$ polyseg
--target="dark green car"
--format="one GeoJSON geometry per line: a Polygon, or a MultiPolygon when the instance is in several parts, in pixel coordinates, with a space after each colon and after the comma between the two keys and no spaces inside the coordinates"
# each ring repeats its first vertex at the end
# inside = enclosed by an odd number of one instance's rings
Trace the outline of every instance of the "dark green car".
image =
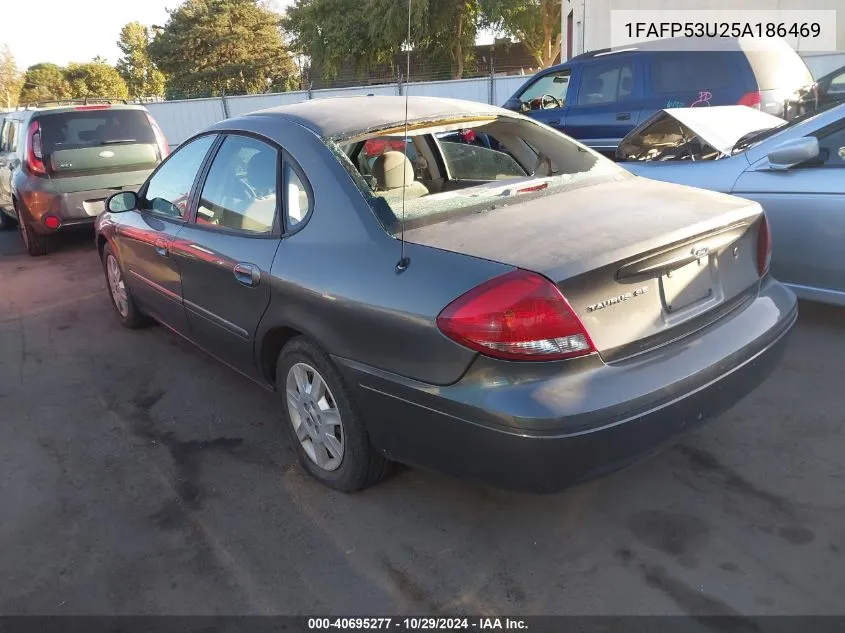
{"type": "Polygon", "coordinates": [[[28,253],[35,256],[48,253],[52,234],[76,227],[93,227],[94,218],[104,209],[104,200],[117,191],[137,188],[169,152],[166,140],[158,125],[142,105],[88,100],[84,102],[59,102],[36,104],[0,115],[0,230],[17,225],[28,253]]]}

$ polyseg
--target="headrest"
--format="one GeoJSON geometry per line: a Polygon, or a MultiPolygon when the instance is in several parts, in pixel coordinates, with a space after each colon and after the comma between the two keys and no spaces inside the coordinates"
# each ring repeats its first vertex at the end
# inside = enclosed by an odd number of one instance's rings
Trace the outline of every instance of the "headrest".
{"type": "Polygon", "coordinates": [[[379,189],[383,191],[410,186],[414,181],[414,170],[410,161],[402,152],[394,151],[386,151],[375,160],[372,169],[372,174],[376,179],[379,189]]]}

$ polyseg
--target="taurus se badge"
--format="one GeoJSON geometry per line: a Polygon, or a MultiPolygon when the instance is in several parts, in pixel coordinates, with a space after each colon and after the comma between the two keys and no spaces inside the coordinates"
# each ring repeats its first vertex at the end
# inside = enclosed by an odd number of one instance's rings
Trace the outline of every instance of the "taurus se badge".
{"type": "Polygon", "coordinates": [[[612,305],[627,301],[645,294],[649,291],[647,286],[644,286],[632,291],[610,298],[604,300],[586,307],[587,312],[592,312],[603,309],[612,305]]]}

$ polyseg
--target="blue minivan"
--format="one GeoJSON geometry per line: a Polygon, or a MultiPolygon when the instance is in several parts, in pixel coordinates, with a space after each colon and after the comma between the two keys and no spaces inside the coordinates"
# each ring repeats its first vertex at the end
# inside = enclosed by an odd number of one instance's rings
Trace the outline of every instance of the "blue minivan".
{"type": "Polygon", "coordinates": [[[540,71],[523,84],[505,104],[506,108],[523,113],[560,130],[598,151],[612,156],[622,138],[659,109],[743,104],[788,119],[817,107],[816,87],[811,73],[799,55],[783,40],[768,42],[766,50],[749,50],[739,39],[721,43],[719,50],[666,51],[665,41],[655,41],[621,49],[605,49],[582,54],[562,64],[540,71]]]}

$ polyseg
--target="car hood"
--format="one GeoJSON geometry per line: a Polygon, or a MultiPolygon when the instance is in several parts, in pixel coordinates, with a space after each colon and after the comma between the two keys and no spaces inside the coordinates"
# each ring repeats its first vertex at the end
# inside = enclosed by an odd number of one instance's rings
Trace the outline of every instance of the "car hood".
{"type": "Polygon", "coordinates": [[[650,128],[660,126],[668,119],[673,119],[690,130],[703,141],[724,155],[730,155],[731,150],[740,138],[752,132],[771,128],[783,124],[786,120],[747,106],[734,105],[726,106],[663,109],[657,112],[635,128],[620,142],[620,147],[631,144],[642,145],[643,141],[637,142],[637,138],[647,135],[650,128]]]}

